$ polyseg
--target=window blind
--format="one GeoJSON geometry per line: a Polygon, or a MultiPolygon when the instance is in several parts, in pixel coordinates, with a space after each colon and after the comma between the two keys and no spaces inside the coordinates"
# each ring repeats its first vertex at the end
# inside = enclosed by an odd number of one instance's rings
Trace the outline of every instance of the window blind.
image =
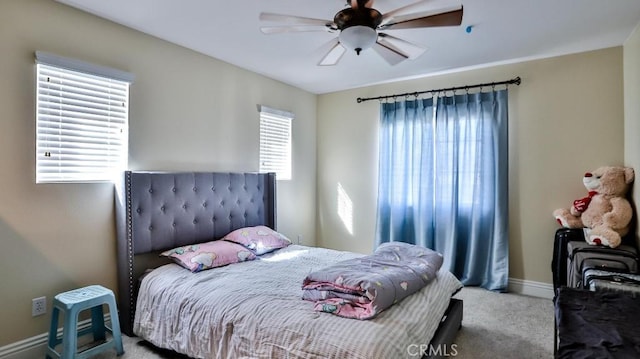
{"type": "Polygon", "coordinates": [[[265,106],[260,106],[260,172],[276,172],[276,179],[285,180],[290,180],[292,176],[291,161],[291,130],[293,114],[283,111],[272,109],[265,106]]]}
{"type": "Polygon", "coordinates": [[[128,128],[129,82],[88,72],[69,69],[70,66],[60,66],[39,62],[37,68],[36,183],[57,182],[88,182],[113,180],[117,174],[126,169],[128,153],[128,128]]]}

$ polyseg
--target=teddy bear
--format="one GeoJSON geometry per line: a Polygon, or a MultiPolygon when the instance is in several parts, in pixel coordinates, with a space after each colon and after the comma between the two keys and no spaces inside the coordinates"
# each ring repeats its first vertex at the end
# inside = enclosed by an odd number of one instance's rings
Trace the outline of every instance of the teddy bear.
{"type": "Polygon", "coordinates": [[[606,166],[584,174],[583,183],[588,191],[588,196],[574,201],[571,208],[562,208],[554,210],[553,215],[559,224],[566,228],[585,228],[585,239],[589,244],[607,246],[614,248],[620,245],[622,239],[628,232],[633,213],[633,209],[625,196],[634,178],[634,169],[627,167],[618,167],[606,166]]]}

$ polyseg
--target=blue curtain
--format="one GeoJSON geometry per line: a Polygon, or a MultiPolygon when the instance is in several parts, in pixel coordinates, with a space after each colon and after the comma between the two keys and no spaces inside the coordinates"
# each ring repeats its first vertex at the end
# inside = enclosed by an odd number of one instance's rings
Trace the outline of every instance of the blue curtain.
{"type": "Polygon", "coordinates": [[[466,285],[477,285],[491,290],[506,291],[508,277],[508,90],[495,91],[381,104],[380,127],[379,179],[376,239],[378,245],[384,242],[398,241],[422,245],[442,253],[444,257],[443,267],[449,270],[466,285]]]}

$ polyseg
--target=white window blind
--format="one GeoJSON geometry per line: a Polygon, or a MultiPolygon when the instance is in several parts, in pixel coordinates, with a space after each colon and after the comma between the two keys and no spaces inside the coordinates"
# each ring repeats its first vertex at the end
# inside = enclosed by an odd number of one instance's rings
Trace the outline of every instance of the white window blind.
{"type": "Polygon", "coordinates": [[[294,115],[288,112],[274,109],[264,106],[259,106],[260,116],[260,165],[259,167],[261,172],[276,172],[276,179],[285,180],[290,180],[292,176],[291,159],[292,122],[294,115]]]}
{"type": "Polygon", "coordinates": [[[128,134],[129,88],[131,78],[125,73],[47,54],[36,53],[37,63],[36,183],[63,182],[88,182],[113,180],[117,174],[126,169],[128,154],[128,134]],[[72,68],[82,69],[77,71],[72,68]]]}

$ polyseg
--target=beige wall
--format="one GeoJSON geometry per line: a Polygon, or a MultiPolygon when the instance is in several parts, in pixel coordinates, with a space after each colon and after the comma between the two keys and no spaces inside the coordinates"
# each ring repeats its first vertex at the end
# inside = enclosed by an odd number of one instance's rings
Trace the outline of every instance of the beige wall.
{"type": "Polygon", "coordinates": [[[378,101],[356,103],[356,97],[366,97],[504,80],[520,76],[523,85],[510,87],[509,153],[510,277],[534,281],[551,283],[550,265],[554,232],[558,226],[550,214],[556,208],[569,206],[573,200],[586,194],[581,180],[584,172],[606,164],[622,164],[624,138],[622,60],[622,46],[597,51],[507,65],[376,86],[323,95],[318,99],[318,245],[366,253],[373,249],[376,211],[378,101]],[[348,233],[337,214],[337,184],[344,188],[353,203],[353,234],[348,233]]]}
{"type": "Polygon", "coordinates": [[[316,96],[303,91],[95,17],[49,0],[2,0],[0,4],[0,240],[2,247],[0,254],[0,346],[46,332],[49,316],[31,317],[31,298],[47,295],[50,304],[55,293],[88,284],[101,284],[115,289],[116,283],[113,189],[111,184],[34,184],[35,69],[34,50],[41,50],[135,73],[137,79],[131,88],[130,117],[130,168],[148,170],[191,170],[256,171],[258,167],[258,103],[294,112],[296,116],[293,125],[294,180],[278,183],[279,230],[295,239],[300,234],[305,244],[313,244],[315,234],[316,96]]]}
{"type": "MultiPolygon", "coordinates": [[[[636,174],[636,183],[633,187],[632,195],[636,204],[640,197],[640,164],[640,24],[624,44],[624,107],[625,123],[624,128],[625,150],[625,165],[635,168],[636,174]]],[[[638,231],[636,229],[636,239],[639,245],[640,241],[637,235],[638,231]]],[[[636,228],[639,228],[638,223],[638,216],[636,216],[636,228]]]]}

